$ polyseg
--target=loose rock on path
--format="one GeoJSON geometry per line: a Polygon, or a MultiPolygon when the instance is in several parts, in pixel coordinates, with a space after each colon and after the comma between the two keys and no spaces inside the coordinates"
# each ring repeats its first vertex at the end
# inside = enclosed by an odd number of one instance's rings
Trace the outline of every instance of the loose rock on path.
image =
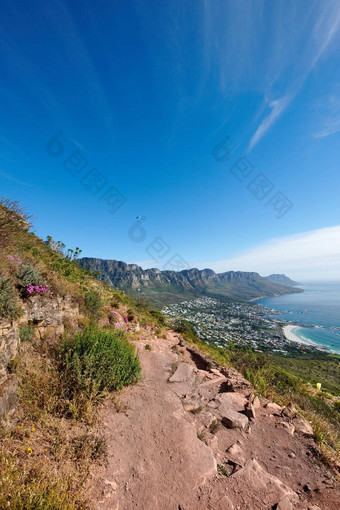
{"type": "Polygon", "coordinates": [[[143,369],[142,381],[124,390],[119,395],[119,413],[113,400],[109,400],[100,412],[99,433],[107,440],[107,461],[92,472],[86,493],[97,510],[219,510],[270,510],[276,508],[280,510],[306,510],[318,507],[322,510],[338,510],[340,506],[340,491],[333,473],[313,457],[314,445],[309,425],[295,417],[295,411],[290,405],[286,411],[270,403],[265,407],[253,393],[249,383],[232,368],[224,369],[205,361],[190,345],[187,349],[179,335],[169,331],[166,339],[150,336],[136,344],[143,369]],[[150,344],[151,350],[144,349],[146,344],[150,344]],[[296,421],[296,431],[292,433],[296,421]]]}

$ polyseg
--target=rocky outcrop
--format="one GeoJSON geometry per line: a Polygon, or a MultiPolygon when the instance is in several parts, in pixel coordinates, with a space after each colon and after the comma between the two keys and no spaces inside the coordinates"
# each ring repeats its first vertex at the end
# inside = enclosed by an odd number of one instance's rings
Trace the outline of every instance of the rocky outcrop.
{"type": "Polygon", "coordinates": [[[265,491],[267,495],[272,493],[281,500],[284,498],[297,499],[296,493],[275,476],[268,473],[260,464],[256,459],[249,459],[245,464],[243,469],[235,473],[234,477],[240,479],[248,488],[252,488],[255,491],[265,491]]]}
{"type": "Polygon", "coordinates": [[[7,368],[8,364],[16,355],[18,347],[18,324],[13,322],[5,321],[0,321],[0,387],[8,377],[8,372],[7,368]]]}
{"type": "Polygon", "coordinates": [[[61,297],[58,296],[52,299],[39,296],[33,296],[24,303],[24,315],[20,322],[21,323],[27,323],[35,328],[34,330],[36,337],[40,338],[63,335],[64,329],[66,323],[72,323],[76,324],[80,316],[79,306],[71,296],[61,297]]]}
{"type": "Polygon", "coordinates": [[[63,335],[66,323],[77,325],[80,315],[79,306],[71,296],[62,297],[58,296],[53,298],[37,295],[22,301],[21,306],[23,310],[22,316],[16,321],[0,321],[0,419],[14,407],[16,402],[15,391],[16,386],[15,380],[10,374],[8,369],[10,362],[17,356],[20,342],[19,335],[21,326],[25,324],[30,325],[36,338],[50,338],[63,335]]]}

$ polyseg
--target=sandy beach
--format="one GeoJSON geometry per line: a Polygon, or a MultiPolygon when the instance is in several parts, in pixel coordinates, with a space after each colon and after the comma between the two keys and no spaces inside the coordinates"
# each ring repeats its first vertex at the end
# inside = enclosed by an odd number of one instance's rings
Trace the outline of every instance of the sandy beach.
{"type": "Polygon", "coordinates": [[[292,325],[287,325],[283,327],[283,332],[287,340],[299,343],[301,344],[310,345],[316,346],[316,344],[311,341],[299,338],[295,333],[296,330],[300,329],[300,326],[292,325]]]}

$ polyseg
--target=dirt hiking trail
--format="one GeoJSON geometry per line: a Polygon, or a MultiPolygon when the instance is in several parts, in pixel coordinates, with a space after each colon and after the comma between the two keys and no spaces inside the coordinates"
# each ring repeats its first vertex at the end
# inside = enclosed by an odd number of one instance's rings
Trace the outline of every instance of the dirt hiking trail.
{"type": "Polygon", "coordinates": [[[144,340],[136,343],[144,375],[139,383],[122,391],[114,401],[110,399],[100,412],[98,431],[107,441],[107,460],[92,472],[86,493],[97,510],[208,510],[270,510],[340,510],[340,490],[335,475],[316,459],[316,451],[309,424],[296,416],[295,410],[291,405],[283,409],[267,400],[254,397],[250,385],[233,369],[224,369],[212,364],[190,346],[186,346],[178,334],[169,331],[166,339],[150,335],[144,340]]]}

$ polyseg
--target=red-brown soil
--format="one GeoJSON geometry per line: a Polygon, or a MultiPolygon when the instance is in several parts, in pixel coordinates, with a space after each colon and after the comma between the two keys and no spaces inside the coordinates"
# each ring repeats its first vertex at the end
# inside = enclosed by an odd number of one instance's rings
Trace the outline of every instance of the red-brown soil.
{"type": "Polygon", "coordinates": [[[334,473],[317,459],[314,440],[298,431],[298,419],[281,416],[281,409],[265,406],[268,401],[255,399],[250,415],[255,411],[255,417],[245,421],[244,407],[253,397],[250,386],[232,369],[224,372],[207,365],[180,343],[180,336],[170,332],[165,339],[152,336],[136,344],[143,369],[143,377],[139,383],[120,392],[118,408],[112,399],[101,409],[99,432],[106,438],[108,449],[107,461],[91,474],[87,494],[97,510],[208,510],[265,510],[275,508],[282,510],[338,510],[340,506],[340,489],[334,473]],[[144,349],[147,342],[152,350],[144,349]]]}

